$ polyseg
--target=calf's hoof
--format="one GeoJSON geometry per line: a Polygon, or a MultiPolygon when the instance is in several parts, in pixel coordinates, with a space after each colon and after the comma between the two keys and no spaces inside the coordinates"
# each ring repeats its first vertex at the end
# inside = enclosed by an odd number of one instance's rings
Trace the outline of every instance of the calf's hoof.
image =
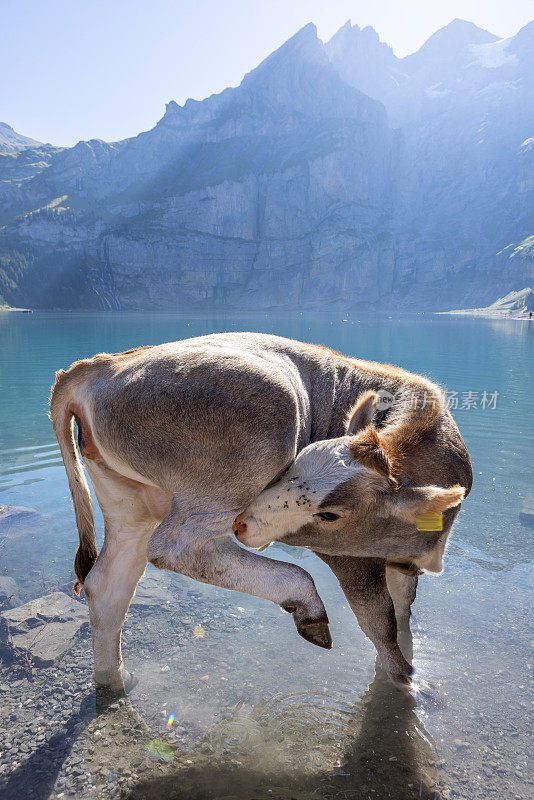
{"type": "Polygon", "coordinates": [[[393,670],[386,670],[387,674],[394,685],[398,688],[409,691],[414,688],[414,667],[403,659],[404,663],[403,668],[397,671],[393,670]]]}
{"type": "Polygon", "coordinates": [[[299,635],[311,643],[328,650],[332,648],[332,640],[329,628],[329,620],[321,600],[317,595],[317,603],[315,603],[315,607],[297,602],[289,601],[281,606],[283,610],[292,614],[299,635]]]}
{"type": "Polygon", "coordinates": [[[327,622],[304,621],[306,622],[297,623],[297,630],[300,636],[309,642],[325,649],[332,649],[332,639],[327,622]]]}
{"type": "Polygon", "coordinates": [[[413,688],[412,678],[410,675],[401,673],[395,673],[387,672],[388,676],[395,687],[403,690],[408,691],[413,688]]]}
{"type": "Polygon", "coordinates": [[[129,692],[138,682],[136,678],[122,666],[120,668],[101,671],[95,670],[94,675],[95,684],[99,688],[105,688],[111,691],[120,693],[125,692],[129,692]]]}

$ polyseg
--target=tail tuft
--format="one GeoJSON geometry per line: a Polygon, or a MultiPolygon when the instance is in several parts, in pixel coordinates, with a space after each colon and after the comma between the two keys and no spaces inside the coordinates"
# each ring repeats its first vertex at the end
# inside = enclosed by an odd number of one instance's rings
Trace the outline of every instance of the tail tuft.
{"type": "Polygon", "coordinates": [[[74,569],[77,579],[77,583],[83,584],[87,576],[94,564],[97,558],[97,551],[96,546],[90,541],[85,541],[82,547],[82,543],[78,546],[75,557],[74,565],[74,569]]]}

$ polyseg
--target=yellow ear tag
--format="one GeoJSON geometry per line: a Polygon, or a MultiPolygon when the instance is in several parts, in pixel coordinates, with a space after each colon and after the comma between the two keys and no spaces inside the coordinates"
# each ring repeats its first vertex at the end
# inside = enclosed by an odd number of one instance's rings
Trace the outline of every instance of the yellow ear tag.
{"type": "Polygon", "coordinates": [[[419,531],[439,531],[443,530],[443,516],[441,512],[428,512],[416,518],[418,532],[419,531]]]}

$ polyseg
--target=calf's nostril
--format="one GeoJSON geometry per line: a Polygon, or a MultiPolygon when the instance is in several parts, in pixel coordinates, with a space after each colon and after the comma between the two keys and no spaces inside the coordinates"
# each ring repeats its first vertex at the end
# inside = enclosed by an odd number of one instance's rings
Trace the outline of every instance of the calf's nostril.
{"type": "Polygon", "coordinates": [[[238,536],[246,531],[248,525],[243,520],[243,514],[240,514],[235,520],[232,527],[235,535],[238,536]]]}

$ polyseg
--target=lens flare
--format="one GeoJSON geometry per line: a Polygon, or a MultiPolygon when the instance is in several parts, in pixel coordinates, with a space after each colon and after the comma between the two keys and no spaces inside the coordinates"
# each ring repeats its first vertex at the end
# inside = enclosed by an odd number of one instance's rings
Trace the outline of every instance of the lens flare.
{"type": "Polygon", "coordinates": [[[156,758],[171,762],[174,760],[174,754],[172,748],[165,742],[154,740],[146,746],[143,749],[156,758]]]}
{"type": "Polygon", "coordinates": [[[173,723],[175,720],[175,712],[171,712],[167,721],[167,727],[170,728],[171,728],[173,723]]]}

